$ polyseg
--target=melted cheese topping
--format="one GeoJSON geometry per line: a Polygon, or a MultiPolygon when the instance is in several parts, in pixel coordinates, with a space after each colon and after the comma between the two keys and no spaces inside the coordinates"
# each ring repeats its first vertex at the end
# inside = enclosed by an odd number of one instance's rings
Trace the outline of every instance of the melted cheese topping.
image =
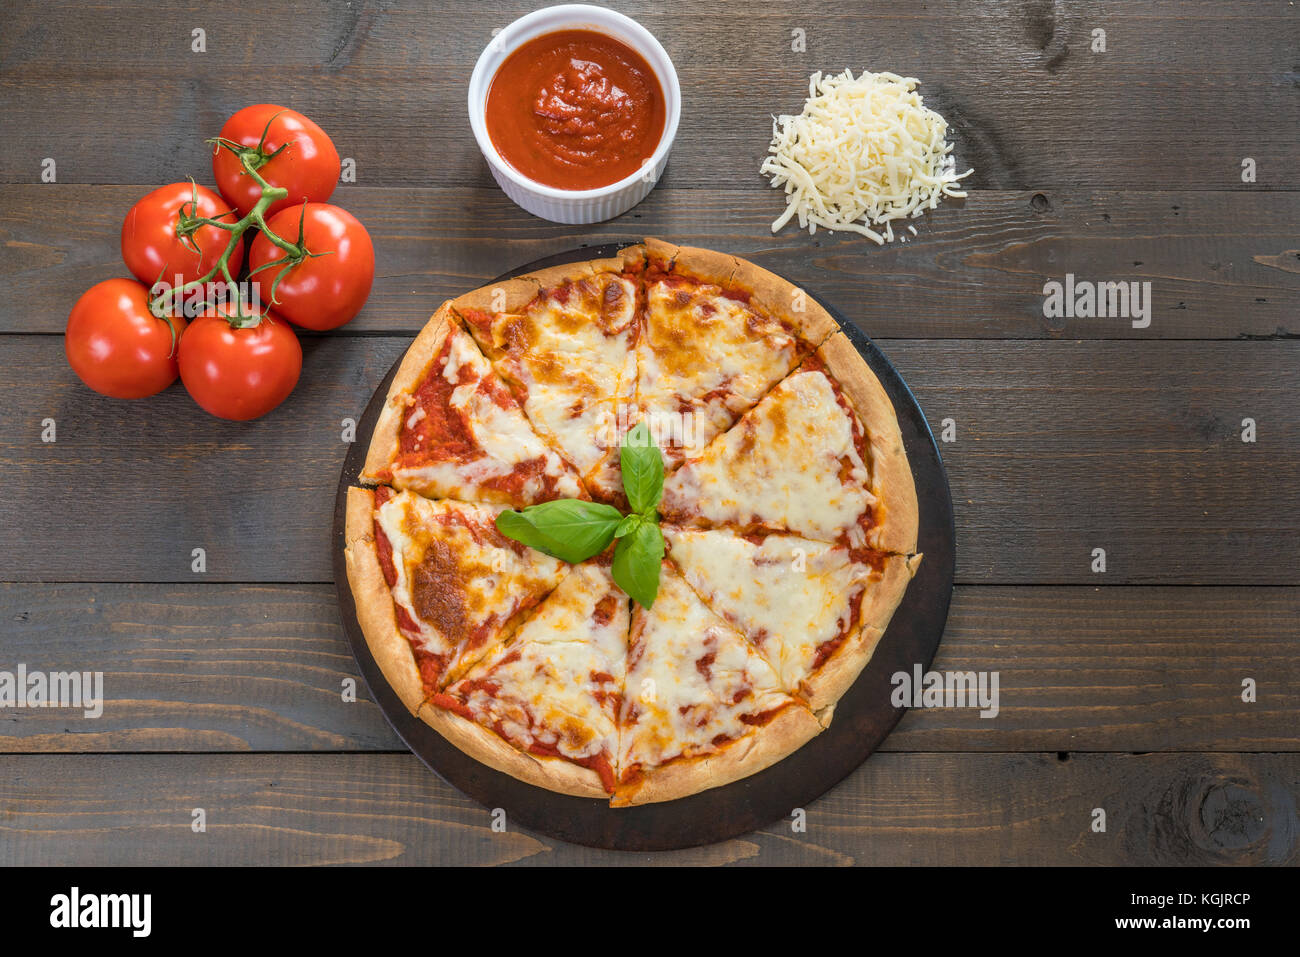
{"type": "MultiPolygon", "coordinates": [[[[524,407],[532,423],[558,447],[584,478],[595,472],[619,441],[619,409],[633,400],[636,379],[634,344],[637,328],[637,282],[615,273],[599,273],[595,278],[568,285],[534,301],[522,315],[493,315],[490,343],[483,343],[506,378],[518,384],[524,396],[524,407]]],[[[476,337],[484,333],[474,324],[476,337]]]]}
{"type": "Polygon", "coordinates": [[[509,646],[475,666],[445,692],[463,702],[479,722],[525,750],[554,750],[567,758],[582,759],[605,754],[613,767],[618,739],[616,721],[626,662],[629,603],[606,569],[593,564],[576,567],[516,633],[509,646]]]}
{"type": "Polygon", "coordinates": [[[490,650],[519,613],[535,604],[557,585],[568,565],[533,549],[515,548],[495,530],[494,521],[503,508],[446,501],[431,501],[405,491],[390,498],[376,511],[376,521],[391,545],[396,579],[392,589],[394,601],[405,609],[419,627],[419,635],[407,636],[422,650],[447,662],[443,673],[453,676],[490,650]]]}
{"type": "Polygon", "coordinates": [[[621,768],[652,768],[677,757],[693,757],[717,752],[726,742],[754,732],[756,726],[744,720],[781,708],[793,700],[781,690],[777,675],[734,629],[707,609],[682,578],[665,563],[661,575],[658,596],[651,610],[635,607],[622,716],[621,768]]]}
{"type": "MultiPolygon", "coordinates": [[[[392,483],[395,487],[415,490],[424,495],[525,506],[550,498],[585,498],[581,484],[563,459],[538,436],[468,335],[455,326],[449,332],[449,345],[441,368],[431,368],[429,375],[439,375],[453,386],[447,407],[462,420],[479,454],[467,461],[462,458],[392,467],[392,483]],[[502,483],[493,488],[492,482],[510,477],[518,469],[523,480],[514,484],[502,483]]],[[[418,407],[405,420],[406,429],[413,429],[426,416],[425,409],[418,407]]]]}
{"type": "Polygon", "coordinates": [[[783,687],[794,694],[814,669],[819,647],[846,634],[856,623],[854,597],[866,588],[872,573],[871,567],[852,561],[846,548],[787,535],[769,535],[758,544],[724,531],[703,531],[664,527],[672,560],[710,607],[740,630],[778,672],[783,687]]]}
{"type": "Polygon", "coordinates": [[[638,404],[654,436],[670,461],[699,454],[714,437],[729,428],[741,412],[755,404],[797,362],[797,340],[781,323],[746,304],[724,296],[718,287],[687,285],[658,280],[648,285],[646,329],[637,347],[638,371],[638,404]]]}
{"type": "Polygon", "coordinates": [[[700,457],[688,461],[665,482],[661,512],[676,521],[761,528],[789,532],[825,542],[836,542],[845,537],[850,545],[865,545],[865,535],[858,521],[876,502],[869,488],[869,471],[854,442],[862,427],[841,404],[825,373],[805,370],[782,381],[732,429],[717,439],[700,457]]]}

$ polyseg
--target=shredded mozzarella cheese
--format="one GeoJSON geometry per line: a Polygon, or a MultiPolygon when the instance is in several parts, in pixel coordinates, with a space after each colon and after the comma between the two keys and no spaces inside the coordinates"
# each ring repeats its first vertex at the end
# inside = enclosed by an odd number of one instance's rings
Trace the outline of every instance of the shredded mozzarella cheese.
{"type": "Polygon", "coordinates": [[[773,117],[773,139],[760,171],[771,178],[771,185],[787,192],[787,210],[771,224],[774,234],[797,215],[800,228],[854,231],[880,244],[894,240],[893,221],[917,217],[947,197],[965,197],[954,186],[973,170],[957,175],[951,145],[946,142],[947,124],[943,117],[926,107],[916,90],[918,79],[865,71],[855,78],[851,70],[827,78],[819,71],[810,77],[809,96],[800,115],[773,117]]]}

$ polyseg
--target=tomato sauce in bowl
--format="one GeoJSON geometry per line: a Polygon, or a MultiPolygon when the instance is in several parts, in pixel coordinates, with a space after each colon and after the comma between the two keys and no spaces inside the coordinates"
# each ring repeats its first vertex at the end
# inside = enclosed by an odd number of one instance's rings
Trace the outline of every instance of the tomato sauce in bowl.
{"type": "Polygon", "coordinates": [[[546,186],[568,190],[594,189],[616,183],[639,171],[655,152],[664,133],[666,118],[665,96],[660,81],[643,56],[622,41],[592,30],[564,29],[534,37],[510,54],[496,71],[487,94],[485,117],[487,132],[500,158],[521,175],[546,186]]]}

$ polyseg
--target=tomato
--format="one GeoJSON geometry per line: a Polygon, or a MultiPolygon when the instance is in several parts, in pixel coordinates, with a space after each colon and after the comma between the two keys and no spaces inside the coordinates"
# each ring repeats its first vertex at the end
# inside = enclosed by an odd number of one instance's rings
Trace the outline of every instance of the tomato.
{"type": "MultiPolygon", "coordinates": [[[[289,268],[275,289],[275,303],[271,302],[271,289],[282,266],[271,267],[249,278],[257,285],[261,301],[295,324],[313,330],[329,330],[345,324],[359,312],[368,297],[374,278],[374,250],[368,232],[356,218],[339,207],[320,203],[308,203],[303,205],[284,210],[267,222],[268,228],[281,238],[293,243],[298,242],[300,217],[303,225],[303,244],[311,254],[324,254],[308,258],[289,268]]],[[[282,257],[285,253],[262,234],[251,245],[249,267],[251,271],[282,257]]]]}
{"type": "MultiPolygon", "coordinates": [[[[178,374],[177,360],[173,347],[173,334],[166,320],[155,317],[149,310],[149,291],[142,283],[128,279],[109,279],[95,285],[80,297],[70,313],[65,336],[65,352],[71,368],[88,387],[110,397],[132,399],[156,394],[174,382],[178,374]]],[[[172,319],[178,336],[185,330],[185,320],[179,316],[172,319]]]]}
{"type": "Polygon", "coordinates": [[[180,377],[188,392],[204,410],[219,418],[242,421],[260,417],[280,405],[294,389],[301,371],[303,350],[289,324],[269,313],[264,314],[256,325],[245,328],[232,328],[225,315],[231,308],[223,306],[221,310],[211,309],[192,321],[180,343],[179,356],[180,377]]]}
{"type": "MultiPolygon", "coordinates": [[[[180,275],[182,284],[198,279],[215,267],[230,239],[230,233],[215,226],[201,226],[191,237],[199,252],[177,237],[175,231],[182,206],[193,216],[194,194],[198,197],[198,215],[214,220],[231,211],[230,205],[210,189],[184,182],[162,187],[151,192],[136,203],[127,214],[121,230],[121,250],[126,266],[142,282],[150,286],[159,281],[176,286],[175,276],[180,275]]],[[[243,242],[241,238],[230,258],[231,274],[236,276],[242,262],[243,242]]],[[[227,214],[223,221],[234,223],[238,218],[227,214]]]]}
{"type": "MultiPolygon", "coordinates": [[[[233,115],[221,130],[220,139],[254,150],[261,144],[263,156],[283,150],[256,167],[258,174],[273,186],[287,188],[289,196],[272,204],[265,213],[268,217],[281,209],[308,201],[323,202],[330,197],[340,177],[341,167],[338,152],[328,135],[315,123],[300,113],[270,104],[260,104],[244,108],[233,115]]],[[[220,193],[244,216],[261,199],[261,188],[255,179],[245,173],[238,156],[225,146],[215,144],[213,158],[213,173],[220,193]]]]}

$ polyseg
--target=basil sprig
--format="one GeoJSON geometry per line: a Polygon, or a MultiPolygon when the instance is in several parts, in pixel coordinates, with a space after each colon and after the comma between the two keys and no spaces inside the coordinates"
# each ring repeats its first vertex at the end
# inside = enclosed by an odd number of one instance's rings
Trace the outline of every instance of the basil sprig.
{"type": "Polygon", "coordinates": [[[640,605],[649,609],[657,596],[660,568],[666,550],[656,507],[662,499],[664,472],[662,456],[643,421],[625,435],[620,450],[622,481],[631,512],[625,515],[611,505],[572,499],[553,500],[516,511],[502,511],[495,525],[504,536],[572,564],[597,556],[617,539],[611,571],[615,582],[640,605]]]}
{"type": "Polygon", "coordinates": [[[619,586],[639,604],[647,608],[652,606],[657,596],[661,563],[665,553],[665,542],[661,531],[655,519],[634,515],[629,517],[639,519],[628,533],[618,539],[612,565],[612,575],[619,586]]]}
{"type": "Polygon", "coordinates": [[[652,514],[662,498],[664,474],[663,459],[645,423],[641,422],[626,434],[620,450],[620,462],[623,486],[632,514],[644,516],[652,514]]]}
{"type": "Polygon", "coordinates": [[[501,533],[512,539],[569,563],[581,562],[603,551],[615,537],[616,529],[624,518],[614,506],[574,499],[560,499],[528,507],[520,511],[504,511],[497,517],[496,526],[501,533]]]}

